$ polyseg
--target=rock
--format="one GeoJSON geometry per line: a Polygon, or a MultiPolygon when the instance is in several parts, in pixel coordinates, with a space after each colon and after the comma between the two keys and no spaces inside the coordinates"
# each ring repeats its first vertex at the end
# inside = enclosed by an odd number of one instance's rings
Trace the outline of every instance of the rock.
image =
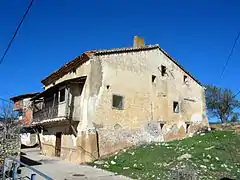
{"type": "Polygon", "coordinates": [[[200,167],[206,169],[207,167],[208,166],[202,165],[200,165],[200,167]]]}
{"type": "Polygon", "coordinates": [[[95,163],[93,164],[102,165],[106,162],[99,160],[93,162],[95,163]]]}
{"type": "Polygon", "coordinates": [[[116,164],[116,162],[112,160],[110,163],[114,165],[116,164]]]}
{"type": "Polygon", "coordinates": [[[211,159],[211,154],[210,156],[208,153],[207,158],[211,159]]]}
{"type": "Polygon", "coordinates": [[[106,164],[102,165],[106,168],[109,168],[109,165],[106,164]]]}
{"type": "Polygon", "coordinates": [[[177,160],[180,160],[178,161],[185,159],[189,159],[193,156],[192,155],[187,153],[185,154],[184,154],[178,157],[177,160]]]}
{"type": "Polygon", "coordinates": [[[227,165],[225,164],[221,164],[221,167],[223,167],[227,168],[227,165]]]}
{"type": "Polygon", "coordinates": [[[209,160],[207,159],[203,159],[203,162],[209,162],[209,160]]]}
{"type": "Polygon", "coordinates": [[[215,146],[211,146],[207,148],[205,148],[205,150],[209,150],[215,148],[215,146]]]}
{"type": "Polygon", "coordinates": [[[130,153],[128,154],[135,155],[135,152],[128,152],[130,153]]]}

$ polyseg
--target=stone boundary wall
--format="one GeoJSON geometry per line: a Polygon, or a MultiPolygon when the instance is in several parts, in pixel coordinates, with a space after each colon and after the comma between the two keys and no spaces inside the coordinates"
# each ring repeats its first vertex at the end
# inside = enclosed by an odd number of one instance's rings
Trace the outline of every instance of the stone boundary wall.
{"type": "Polygon", "coordinates": [[[7,136],[0,136],[0,166],[2,166],[4,162],[5,157],[11,156],[12,157],[17,158],[15,159],[20,159],[20,155],[21,145],[20,135],[11,135],[7,136]]]}

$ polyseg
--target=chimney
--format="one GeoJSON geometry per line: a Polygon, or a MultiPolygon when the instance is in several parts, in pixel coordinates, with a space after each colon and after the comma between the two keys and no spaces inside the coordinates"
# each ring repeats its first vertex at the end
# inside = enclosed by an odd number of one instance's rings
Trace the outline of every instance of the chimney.
{"type": "Polygon", "coordinates": [[[134,42],[133,47],[141,47],[145,46],[144,39],[142,37],[138,36],[134,36],[134,42]]]}

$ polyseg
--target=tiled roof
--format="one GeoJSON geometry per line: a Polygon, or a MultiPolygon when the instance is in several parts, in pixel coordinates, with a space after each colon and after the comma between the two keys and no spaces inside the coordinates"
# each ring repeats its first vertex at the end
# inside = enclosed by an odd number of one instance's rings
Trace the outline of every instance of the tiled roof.
{"type": "Polygon", "coordinates": [[[58,78],[63,76],[65,74],[69,72],[75,68],[76,68],[82,64],[89,60],[89,55],[88,55],[85,53],[83,53],[83,54],[77,57],[63,66],[59,69],[54,72],[41,81],[44,85],[48,85],[49,84],[53,81],[57,80],[58,78]]]}
{"type": "Polygon", "coordinates": [[[51,74],[41,81],[44,85],[47,85],[61,77],[65,74],[69,72],[71,70],[75,68],[89,60],[92,56],[98,56],[110,54],[122,53],[133,52],[146,51],[156,49],[158,49],[168,57],[173,62],[187,74],[200,85],[202,84],[188,72],[173,58],[157,44],[155,45],[147,45],[140,47],[119,48],[108,49],[102,50],[93,50],[84,52],[84,53],[73,60],[66,64],[56,71],[51,74]]]}
{"type": "Polygon", "coordinates": [[[10,98],[10,100],[15,101],[16,101],[26,98],[30,98],[36,96],[38,93],[39,95],[39,92],[35,92],[33,93],[29,93],[16,96],[10,98]]]}

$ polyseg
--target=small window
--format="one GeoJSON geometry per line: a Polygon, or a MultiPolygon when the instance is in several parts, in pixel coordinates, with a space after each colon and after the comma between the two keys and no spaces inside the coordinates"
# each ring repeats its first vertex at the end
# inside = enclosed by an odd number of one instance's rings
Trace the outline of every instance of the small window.
{"type": "Polygon", "coordinates": [[[175,113],[179,113],[179,103],[176,101],[174,101],[173,104],[173,112],[175,113]]]}
{"type": "Polygon", "coordinates": [[[161,75],[164,76],[165,76],[166,72],[166,66],[161,65],[161,75]]]}
{"type": "Polygon", "coordinates": [[[115,108],[119,109],[123,109],[123,96],[115,95],[113,95],[112,103],[112,107],[115,108]]]}
{"type": "Polygon", "coordinates": [[[155,83],[156,81],[156,76],[154,75],[152,75],[152,83],[155,83]]]}
{"type": "Polygon", "coordinates": [[[186,83],[187,83],[187,76],[185,74],[183,77],[183,82],[186,83]]]}
{"type": "Polygon", "coordinates": [[[64,102],[65,100],[65,88],[62,89],[58,92],[60,93],[59,102],[64,102]]]}

